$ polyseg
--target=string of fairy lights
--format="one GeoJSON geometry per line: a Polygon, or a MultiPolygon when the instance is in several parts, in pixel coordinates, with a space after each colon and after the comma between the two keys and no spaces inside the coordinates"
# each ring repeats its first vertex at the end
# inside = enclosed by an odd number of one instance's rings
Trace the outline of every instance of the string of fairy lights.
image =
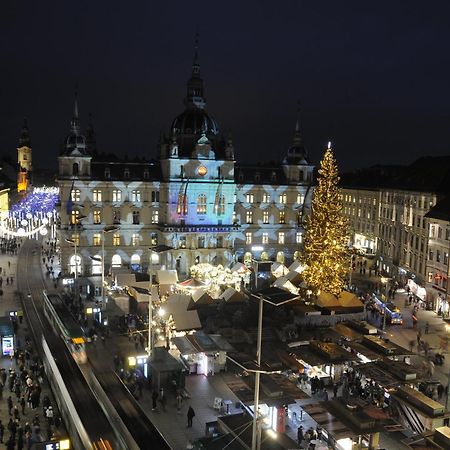
{"type": "Polygon", "coordinates": [[[57,211],[56,207],[59,200],[59,189],[54,187],[40,187],[35,189],[20,201],[12,206],[7,215],[0,223],[0,233],[2,237],[10,238],[17,237],[26,237],[38,239],[39,235],[45,236],[50,233],[51,237],[55,236],[56,229],[57,211]]]}

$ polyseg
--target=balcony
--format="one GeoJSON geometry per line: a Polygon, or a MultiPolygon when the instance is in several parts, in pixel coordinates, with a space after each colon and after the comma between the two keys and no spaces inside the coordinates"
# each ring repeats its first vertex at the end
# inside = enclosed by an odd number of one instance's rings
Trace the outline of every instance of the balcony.
{"type": "Polygon", "coordinates": [[[226,232],[235,231],[239,230],[239,225],[183,225],[175,224],[171,225],[167,224],[160,224],[159,227],[160,231],[165,232],[193,233],[206,232],[216,233],[221,232],[226,232]]]}

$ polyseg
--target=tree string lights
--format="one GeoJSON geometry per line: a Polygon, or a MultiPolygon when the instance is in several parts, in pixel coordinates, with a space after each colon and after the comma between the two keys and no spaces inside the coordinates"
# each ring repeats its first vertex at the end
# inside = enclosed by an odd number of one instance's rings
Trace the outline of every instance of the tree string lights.
{"type": "Polygon", "coordinates": [[[318,184],[315,190],[311,208],[311,213],[306,222],[306,231],[303,260],[307,267],[302,274],[305,281],[317,296],[322,290],[339,296],[344,287],[345,279],[349,266],[349,254],[347,244],[347,230],[348,222],[343,213],[341,191],[338,186],[339,178],[337,165],[330,143],[320,164],[318,179],[318,184]]]}

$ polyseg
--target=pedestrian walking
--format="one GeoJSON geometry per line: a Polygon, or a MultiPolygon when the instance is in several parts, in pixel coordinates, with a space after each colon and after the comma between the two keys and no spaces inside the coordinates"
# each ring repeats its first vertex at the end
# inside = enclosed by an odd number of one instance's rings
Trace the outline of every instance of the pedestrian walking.
{"type": "Polygon", "coordinates": [[[4,434],[4,430],[5,428],[1,420],[0,421],[0,443],[3,443],[4,434]]]}
{"type": "Polygon", "coordinates": [[[180,413],[181,412],[182,402],[183,399],[182,398],[181,393],[178,392],[176,399],[176,404],[178,413],[180,413]]]}
{"type": "Polygon", "coordinates": [[[429,332],[429,322],[426,322],[425,329],[425,334],[428,334],[429,332]]]}
{"type": "Polygon", "coordinates": [[[161,387],[159,394],[159,401],[161,405],[162,410],[165,411],[166,409],[166,399],[167,401],[163,388],[161,387]]]}
{"type": "Polygon", "coordinates": [[[22,414],[23,415],[25,415],[25,409],[26,403],[24,395],[22,395],[20,399],[20,403],[22,414]]]}
{"type": "Polygon", "coordinates": [[[13,402],[11,396],[9,396],[7,400],[8,412],[9,416],[13,415],[12,414],[13,402]]]}
{"type": "Polygon", "coordinates": [[[153,411],[156,410],[157,406],[157,400],[159,395],[155,388],[152,393],[152,409],[153,411]]]}
{"type": "Polygon", "coordinates": [[[303,426],[299,426],[297,432],[297,439],[299,447],[301,445],[304,439],[304,433],[303,426]]]}
{"type": "Polygon", "coordinates": [[[191,428],[193,423],[193,419],[195,416],[195,412],[191,405],[189,406],[187,414],[188,423],[188,427],[191,428]]]}

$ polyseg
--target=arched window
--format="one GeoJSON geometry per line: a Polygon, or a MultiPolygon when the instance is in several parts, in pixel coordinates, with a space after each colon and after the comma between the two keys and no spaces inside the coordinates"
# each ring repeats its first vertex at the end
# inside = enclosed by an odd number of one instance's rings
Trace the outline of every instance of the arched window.
{"type": "Polygon", "coordinates": [[[265,251],[264,250],[261,254],[260,260],[261,259],[262,261],[266,261],[269,260],[269,256],[267,252],[265,251]]]}
{"type": "Polygon", "coordinates": [[[205,194],[201,194],[198,196],[197,203],[197,213],[200,214],[206,214],[207,210],[207,201],[206,196],[205,194]]]}
{"type": "Polygon", "coordinates": [[[110,179],[111,175],[111,173],[109,168],[105,168],[104,172],[104,176],[106,179],[110,179]]]}
{"type": "Polygon", "coordinates": [[[131,257],[130,263],[132,271],[139,271],[141,267],[140,263],[141,259],[139,255],[137,254],[133,254],[131,257]]]}
{"type": "Polygon", "coordinates": [[[94,255],[96,256],[92,257],[92,266],[91,271],[92,275],[101,275],[102,267],[102,260],[101,262],[102,257],[99,255],[94,255]]]}
{"type": "Polygon", "coordinates": [[[124,177],[125,179],[129,179],[130,177],[130,172],[129,168],[125,168],[124,173],[124,177]]]}
{"type": "Polygon", "coordinates": [[[73,255],[70,257],[69,264],[69,273],[74,273],[80,274],[81,272],[81,259],[80,255],[73,255]]]}
{"type": "Polygon", "coordinates": [[[177,210],[177,214],[182,215],[187,215],[188,211],[188,204],[187,195],[184,193],[179,193],[178,197],[177,210]]]}
{"type": "Polygon", "coordinates": [[[78,176],[79,172],[79,164],[77,163],[73,163],[72,170],[72,175],[74,176],[78,176]]]}
{"type": "Polygon", "coordinates": [[[121,267],[122,264],[120,255],[117,255],[117,254],[112,257],[112,267],[121,267]]]}
{"type": "Polygon", "coordinates": [[[277,262],[283,264],[284,264],[285,260],[285,257],[284,252],[280,251],[277,253],[276,260],[277,262]]]}
{"type": "Polygon", "coordinates": [[[294,254],[294,260],[296,261],[300,261],[300,259],[301,253],[299,251],[295,251],[294,254]]]}
{"type": "Polygon", "coordinates": [[[252,257],[252,253],[250,252],[246,252],[244,255],[244,264],[250,266],[253,258],[252,257]]]}

